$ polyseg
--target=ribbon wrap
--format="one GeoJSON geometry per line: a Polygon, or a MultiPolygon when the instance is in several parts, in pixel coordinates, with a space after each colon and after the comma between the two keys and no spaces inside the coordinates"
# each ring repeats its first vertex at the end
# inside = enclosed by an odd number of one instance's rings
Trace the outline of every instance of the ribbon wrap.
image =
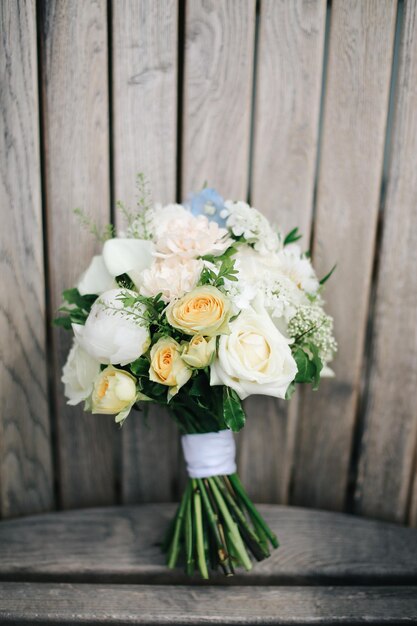
{"type": "Polygon", "coordinates": [[[230,430],[221,430],[223,431],[198,434],[188,434],[182,436],[182,445],[187,468],[188,475],[192,478],[207,478],[213,476],[229,475],[236,472],[236,464],[235,460],[236,450],[235,442],[233,434],[230,430]]]}

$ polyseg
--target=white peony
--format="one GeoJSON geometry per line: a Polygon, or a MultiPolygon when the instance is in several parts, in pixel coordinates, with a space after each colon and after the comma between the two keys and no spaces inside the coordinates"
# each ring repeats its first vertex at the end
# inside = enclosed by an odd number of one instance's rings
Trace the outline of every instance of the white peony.
{"type": "Polygon", "coordinates": [[[301,290],[311,295],[316,293],[319,287],[319,282],[311,263],[310,259],[305,256],[298,245],[290,244],[285,247],[277,256],[280,272],[287,277],[301,290]]]}
{"type": "Polygon", "coordinates": [[[154,233],[156,256],[165,258],[175,256],[183,258],[195,258],[210,254],[217,256],[221,255],[233,242],[228,236],[228,229],[221,228],[216,222],[208,220],[205,215],[194,216],[181,205],[173,204],[160,208],[156,213],[155,218],[154,233]]]}
{"type": "Polygon", "coordinates": [[[146,268],[150,266],[152,262],[153,244],[149,241],[136,239],[118,238],[108,239],[104,244],[102,255],[94,256],[89,266],[79,280],[77,287],[81,295],[92,294],[99,295],[118,286],[114,278],[123,274],[127,274],[136,285],[140,279],[141,272],[146,268]]]}
{"type": "Polygon", "coordinates": [[[160,293],[162,294],[162,300],[167,303],[182,296],[193,289],[198,283],[204,264],[202,260],[173,257],[165,259],[159,259],[155,260],[151,267],[143,271],[141,277],[141,282],[140,293],[145,296],[154,297],[160,293]]]}
{"type": "Polygon", "coordinates": [[[273,230],[269,222],[259,211],[242,201],[235,202],[230,200],[226,200],[224,209],[221,213],[221,217],[226,218],[226,225],[236,237],[243,237],[246,242],[253,245],[260,254],[265,255],[276,252],[281,249],[281,240],[277,232],[273,230]]]}
{"type": "Polygon", "coordinates": [[[279,331],[273,323],[265,309],[259,307],[257,311],[253,310],[243,311],[230,325],[230,334],[221,336],[219,342],[218,357],[211,366],[210,385],[225,385],[235,390],[242,400],[248,396],[258,394],[284,398],[288,386],[295,378],[297,371],[297,366],[290,349],[289,342],[279,331]]]}
{"type": "Polygon", "coordinates": [[[68,400],[68,405],[75,405],[87,399],[92,394],[94,382],[100,371],[100,363],[86,352],[75,339],[68,355],[67,360],[63,368],[63,374],[61,379],[65,386],[65,394],[68,400]]]}
{"type": "Polygon", "coordinates": [[[104,293],[94,304],[84,326],[76,324],[72,325],[76,337],[81,346],[94,358],[103,364],[116,364],[125,365],[132,362],[142,355],[148,349],[150,342],[150,332],[144,321],[145,306],[137,302],[134,307],[124,307],[122,302],[118,298],[123,294],[135,296],[135,292],[124,289],[115,289],[104,293]]]}

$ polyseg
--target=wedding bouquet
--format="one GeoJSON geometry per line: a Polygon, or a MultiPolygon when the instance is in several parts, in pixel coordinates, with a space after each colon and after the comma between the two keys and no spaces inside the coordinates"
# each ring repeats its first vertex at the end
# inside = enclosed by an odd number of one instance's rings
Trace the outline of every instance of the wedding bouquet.
{"type": "Polygon", "coordinates": [[[98,414],[114,414],[116,422],[122,425],[133,408],[143,409],[150,402],[166,407],[178,425],[189,477],[188,483],[164,542],[169,567],[174,567],[181,557],[189,574],[197,570],[207,579],[209,568],[221,568],[226,575],[232,575],[236,566],[252,567],[251,556],[260,561],[269,556],[271,547],[278,547],[278,541],[249,498],[236,473],[234,434],[246,424],[242,400],[255,393],[289,400],[297,383],[310,383],[316,390],[322,375],[333,375],[328,365],[336,349],[332,319],[323,310],[322,287],[331,272],[319,281],[308,257],[295,242],[300,238],[297,228],[284,237],[262,214],[242,201],[224,201],[214,189],[205,188],[182,205],[154,206],[149,201],[144,176],[138,175],[139,203],[135,212],[118,203],[126,219],[125,231],[116,236],[111,226],[100,232],[79,209],[80,218],[103,240],[102,254],[94,257],[75,288],[63,292],[64,304],[56,323],[74,332],[74,339],[62,376],[69,405],[85,402],[85,410],[98,414]]]}

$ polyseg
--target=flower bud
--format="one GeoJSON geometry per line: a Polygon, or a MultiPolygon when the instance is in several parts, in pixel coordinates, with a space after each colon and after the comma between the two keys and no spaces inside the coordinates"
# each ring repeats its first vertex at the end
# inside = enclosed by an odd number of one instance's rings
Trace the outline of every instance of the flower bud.
{"type": "Polygon", "coordinates": [[[195,335],[190,342],[185,344],[181,355],[186,364],[196,369],[201,369],[206,367],[212,363],[216,350],[216,338],[214,337],[207,340],[206,338],[200,335],[195,335]]]}
{"type": "Polygon", "coordinates": [[[92,413],[99,414],[117,414],[131,407],[135,401],[137,395],[136,380],[132,375],[125,371],[109,366],[100,373],[95,382],[92,397],[92,413]]]}

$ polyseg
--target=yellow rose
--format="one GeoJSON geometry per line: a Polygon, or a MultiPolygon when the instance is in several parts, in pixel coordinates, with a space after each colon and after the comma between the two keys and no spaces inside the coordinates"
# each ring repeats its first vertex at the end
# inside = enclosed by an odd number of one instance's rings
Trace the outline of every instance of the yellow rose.
{"type": "Polygon", "coordinates": [[[178,300],[171,303],[166,310],[166,316],[170,325],[188,335],[201,335],[211,337],[228,332],[228,322],[231,315],[231,309],[230,302],[225,295],[213,286],[205,285],[196,288],[178,300]]]}
{"type": "Polygon", "coordinates": [[[163,337],[151,348],[151,363],[149,373],[149,377],[151,381],[170,387],[168,394],[168,399],[175,395],[178,391],[190,378],[192,374],[191,370],[181,358],[181,346],[173,339],[169,337],[163,337]]]}
{"type": "Polygon", "coordinates": [[[137,397],[136,380],[132,375],[125,371],[117,369],[112,366],[108,366],[99,375],[95,381],[91,400],[92,406],[92,413],[99,414],[119,414],[115,420],[119,422],[124,420],[129,412],[137,397]]]}
{"type": "Polygon", "coordinates": [[[190,366],[197,369],[203,368],[211,364],[216,352],[216,338],[214,337],[207,339],[201,335],[195,335],[189,343],[185,344],[182,354],[182,359],[190,366]]]}

